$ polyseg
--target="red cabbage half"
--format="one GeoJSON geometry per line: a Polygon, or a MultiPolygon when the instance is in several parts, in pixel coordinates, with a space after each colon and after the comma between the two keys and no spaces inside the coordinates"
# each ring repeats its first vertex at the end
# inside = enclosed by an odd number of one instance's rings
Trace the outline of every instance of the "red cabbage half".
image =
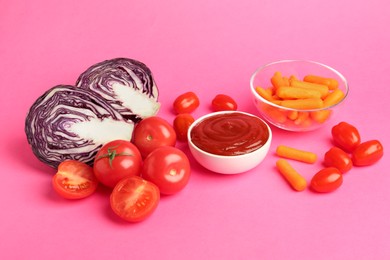
{"type": "Polygon", "coordinates": [[[55,168],[63,161],[67,159],[72,159],[81,161],[86,163],[92,165],[97,152],[105,143],[114,139],[119,139],[130,140],[134,126],[134,122],[123,119],[120,113],[114,109],[102,98],[98,95],[82,89],[67,85],[59,85],[50,89],[37,99],[30,109],[25,122],[25,131],[29,143],[36,157],[43,162],[55,168]]]}
{"type": "Polygon", "coordinates": [[[105,61],[92,66],[79,76],[77,86],[61,85],[53,87],[36,100],[30,109],[25,121],[25,131],[28,141],[36,157],[43,162],[55,168],[63,161],[69,159],[77,160],[92,165],[97,152],[107,142],[118,139],[131,140],[135,124],[142,119],[156,114],[160,106],[158,102],[158,90],[150,70],[141,62],[123,57],[105,61]]]}
{"type": "Polygon", "coordinates": [[[144,118],[154,115],[158,112],[160,105],[157,101],[158,99],[158,90],[150,70],[145,64],[136,60],[125,58],[117,58],[98,63],[90,67],[80,75],[76,82],[76,86],[84,89],[88,89],[99,94],[115,109],[121,113],[124,118],[137,121],[144,118]]]}

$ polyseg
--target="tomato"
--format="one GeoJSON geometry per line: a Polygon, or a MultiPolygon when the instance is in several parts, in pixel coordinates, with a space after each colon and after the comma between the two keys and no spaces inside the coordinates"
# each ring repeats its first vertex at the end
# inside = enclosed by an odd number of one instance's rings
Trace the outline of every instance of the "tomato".
{"type": "Polygon", "coordinates": [[[141,170],[142,166],[142,158],[140,153],[136,146],[129,141],[123,140],[114,140],[106,144],[100,149],[95,158],[93,169],[96,177],[100,182],[106,186],[113,188],[120,180],[126,177],[140,175],[141,170]]]}
{"type": "Polygon", "coordinates": [[[353,151],[352,156],[352,161],[355,166],[366,166],[371,165],[375,163],[380,160],[383,156],[384,152],[382,144],[377,140],[371,140],[362,143],[353,151]]]}
{"type": "Polygon", "coordinates": [[[333,127],[331,131],[332,133],[333,139],[336,145],[342,149],[347,152],[351,152],[360,144],[361,140],[360,135],[357,129],[357,128],[350,124],[345,122],[340,122],[340,123],[334,126],[333,127]]]}
{"type": "Polygon", "coordinates": [[[146,158],[147,155],[155,149],[161,146],[175,146],[176,142],[176,133],[172,125],[164,119],[156,116],[152,116],[144,119],[136,125],[134,131],[133,142],[138,148],[143,158],[146,158]]]}
{"type": "Polygon", "coordinates": [[[336,147],[333,147],[325,153],[324,160],[324,165],[328,167],[334,167],[340,170],[341,173],[345,173],[352,169],[352,161],[349,155],[345,151],[340,148],[336,147]]]}
{"type": "Polygon", "coordinates": [[[158,188],[156,185],[137,176],[133,176],[131,177],[127,177],[118,182],[114,188],[110,196],[110,204],[112,209],[116,215],[127,221],[132,222],[139,222],[146,219],[148,217],[154,212],[158,205],[160,200],[160,193],[158,188]]]}
{"type": "Polygon", "coordinates": [[[342,174],[337,168],[333,167],[328,167],[321,170],[314,175],[311,181],[310,186],[313,191],[324,193],[333,191],[340,187],[343,181],[343,177],[342,174]]]}
{"type": "Polygon", "coordinates": [[[149,155],[145,160],[142,172],[142,177],[152,182],[158,186],[161,193],[167,195],[176,193],[182,190],[186,186],[189,181],[190,175],[190,164],[188,159],[184,152],[174,147],[165,146],[157,149],[151,153],[149,155]]]}
{"type": "Polygon", "coordinates": [[[173,124],[176,134],[178,140],[183,141],[187,141],[187,136],[188,130],[190,126],[194,121],[194,119],[192,115],[187,113],[183,113],[185,114],[180,114],[175,117],[173,124]]]}
{"type": "Polygon", "coordinates": [[[98,186],[98,181],[94,175],[92,167],[84,163],[78,161],[72,160],[68,160],[59,164],[57,172],[52,179],[52,184],[55,191],[60,195],[65,198],[70,199],[79,199],[87,197],[94,193],[98,186]]]}
{"type": "Polygon", "coordinates": [[[221,94],[217,94],[212,101],[212,109],[215,111],[233,111],[237,110],[237,104],[234,99],[227,95],[221,94]]]}
{"type": "Polygon", "coordinates": [[[178,96],[174,101],[173,106],[174,110],[177,114],[184,113],[191,113],[196,110],[199,106],[200,102],[198,96],[193,92],[187,92],[178,96]]]}

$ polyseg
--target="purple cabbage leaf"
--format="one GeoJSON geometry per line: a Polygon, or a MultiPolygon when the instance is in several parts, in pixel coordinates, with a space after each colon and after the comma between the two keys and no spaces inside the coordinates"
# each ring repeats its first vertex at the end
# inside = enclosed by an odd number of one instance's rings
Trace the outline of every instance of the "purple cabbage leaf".
{"type": "Polygon", "coordinates": [[[158,100],[158,89],[149,68],[144,64],[136,60],[125,58],[117,58],[109,60],[105,60],[90,67],[80,75],[76,82],[76,86],[85,89],[92,91],[100,95],[116,110],[126,119],[134,121],[138,121],[144,118],[157,114],[160,107],[158,100]]]}
{"type": "Polygon", "coordinates": [[[40,160],[50,166],[56,168],[63,161],[69,159],[77,160],[92,165],[97,152],[106,142],[117,139],[131,140],[133,130],[135,123],[129,120],[125,120],[122,115],[103,98],[99,95],[93,92],[73,86],[67,85],[59,85],[50,89],[37,99],[32,106],[29,111],[25,121],[25,132],[29,143],[35,156],[40,160]]]}

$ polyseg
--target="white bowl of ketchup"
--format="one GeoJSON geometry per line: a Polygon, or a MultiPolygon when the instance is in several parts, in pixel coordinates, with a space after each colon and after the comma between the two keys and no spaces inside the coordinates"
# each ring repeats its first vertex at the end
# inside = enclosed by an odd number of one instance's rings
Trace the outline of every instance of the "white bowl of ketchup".
{"type": "Polygon", "coordinates": [[[221,111],[208,114],[197,119],[190,127],[188,131],[188,142],[190,150],[193,156],[199,164],[211,171],[224,174],[234,174],[246,172],[254,168],[263,161],[269,150],[272,138],[272,133],[270,128],[267,123],[258,117],[248,113],[237,111],[221,111]]]}

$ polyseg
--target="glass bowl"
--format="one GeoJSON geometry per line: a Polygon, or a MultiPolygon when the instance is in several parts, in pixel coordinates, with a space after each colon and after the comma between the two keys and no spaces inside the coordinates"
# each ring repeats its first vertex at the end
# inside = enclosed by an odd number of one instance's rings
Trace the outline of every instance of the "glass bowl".
{"type": "Polygon", "coordinates": [[[346,78],[338,71],[328,66],[315,61],[299,60],[282,60],[267,64],[257,69],[250,78],[250,87],[254,103],[261,116],[268,122],[281,129],[300,132],[314,130],[324,125],[336,112],[342,102],[347,98],[349,90],[348,84],[346,78]]]}

